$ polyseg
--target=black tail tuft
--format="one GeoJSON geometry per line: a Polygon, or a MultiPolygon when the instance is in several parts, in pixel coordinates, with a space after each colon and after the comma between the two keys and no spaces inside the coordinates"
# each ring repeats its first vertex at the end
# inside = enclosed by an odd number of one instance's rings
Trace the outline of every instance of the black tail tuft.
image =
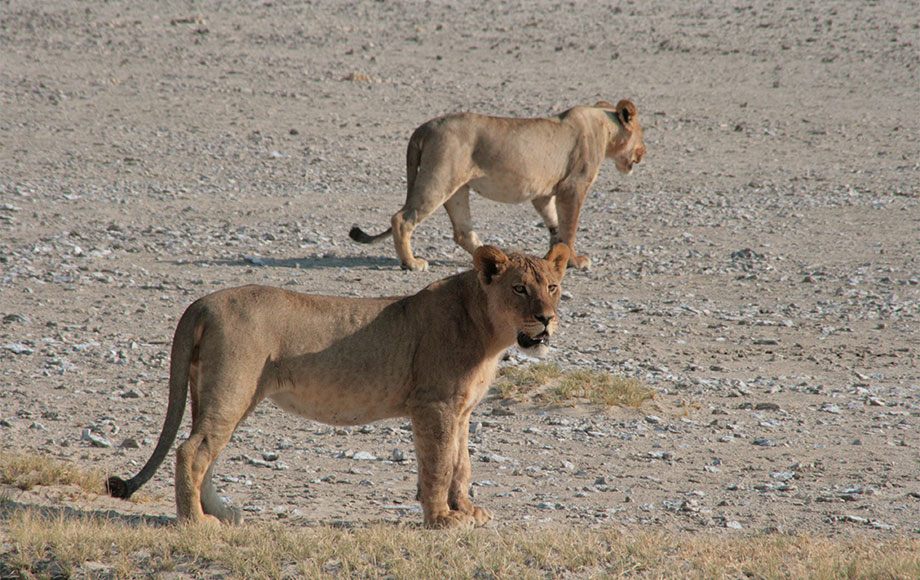
{"type": "Polygon", "coordinates": [[[392,235],[392,226],[382,233],[375,235],[366,234],[359,226],[353,226],[349,233],[349,237],[354,241],[365,244],[371,244],[392,235]]]}
{"type": "Polygon", "coordinates": [[[106,482],[106,491],[110,496],[121,499],[127,499],[132,495],[134,490],[130,489],[128,483],[116,476],[111,476],[106,482]]]}
{"type": "Polygon", "coordinates": [[[349,232],[349,237],[355,241],[362,243],[370,243],[373,241],[373,237],[364,232],[362,229],[357,226],[353,226],[349,232]]]}

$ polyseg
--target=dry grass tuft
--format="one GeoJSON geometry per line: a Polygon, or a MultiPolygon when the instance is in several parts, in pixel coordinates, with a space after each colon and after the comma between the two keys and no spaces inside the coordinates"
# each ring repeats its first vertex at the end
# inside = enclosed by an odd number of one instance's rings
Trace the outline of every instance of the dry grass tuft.
{"type": "Polygon", "coordinates": [[[557,365],[542,363],[522,367],[516,367],[508,366],[500,368],[496,379],[491,387],[496,390],[500,398],[522,402],[528,395],[532,395],[550,382],[559,378],[563,373],[557,365]]]}
{"type": "MultiPolygon", "coordinates": [[[[238,527],[180,526],[104,512],[98,514],[24,506],[0,495],[1,577],[76,577],[135,578],[142,577],[309,578],[407,578],[438,580],[480,578],[544,579],[549,578],[619,578],[709,580],[808,578],[818,580],[906,580],[920,577],[920,539],[912,537],[829,539],[798,535],[692,534],[561,527],[526,529],[513,527],[455,531],[427,531],[414,526],[377,525],[355,530],[251,524],[238,527]]],[[[101,478],[95,473],[82,474],[75,468],[37,457],[3,454],[0,458],[4,482],[31,481],[47,485],[85,481],[101,487],[101,478]]]]}
{"type": "Polygon", "coordinates": [[[612,375],[600,372],[579,370],[563,372],[557,365],[540,363],[526,367],[504,367],[500,369],[499,374],[493,386],[500,398],[521,401],[531,399],[538,404],[562,406],[573,406],[580,400],[604,407],[617,406],[639,407],[644,401],[655,398],[655,392],[637,379],[612,375]]]}
{"type": "Polygon", "coordinates": [[[38,485],[50,486],[59,484],[64,485],[74,484],[86,491],[99,494],[104,492],[104,479],[101,472],[80,469],[70,464],[35,455],[13,453],[0,451],[0,483],[11,485],[23,490],[29,490],[38,485]]]}
{"type": "Polygon", "coordinates": [[[527,530],[507,528],[454,531],[427,531],[415,527],[377,526],[353,530],[251,524],[237,527],[130,525],[108,517],[50,517],[24,510],[11,516],[5,536],[11,549],[0,556],[0,569],[20,571],[22,576],[88,576],[87,565],[98,575],[114,578],[149,577],[168,573],[182,577],[281,578],[410,578],[440,580],[478,578],[640,578],[701,580],[813,578],[819,580],[905,580],[920,577],[920,540],[913,538],[836,540],[784,535],[714,535],[562,528],[527,530]]]}

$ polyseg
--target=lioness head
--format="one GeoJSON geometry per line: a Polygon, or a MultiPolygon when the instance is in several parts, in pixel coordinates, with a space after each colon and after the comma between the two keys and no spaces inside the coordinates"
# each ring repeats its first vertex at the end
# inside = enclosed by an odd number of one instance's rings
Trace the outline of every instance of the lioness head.
{"type": "Polygon", "coordinates": [[[555,331],[558,321],[557,307],[561,296],[561,281],[566,270],[570,250],[566,244],[556,244],[543,259],[516,253],[506,254],[494,246],[485,245],[478,248],[474,255],[474,264],[481,285],[485,291],[493,320],[498,320],[507,325],[507,331],[516,333],[517,344],[531,356],[542,356],[546,353],[550,338],[555,331]]]}
{"type": "Polygon", "coordinates": [[[643,129],[637,119],[637,108],[632,102],[626,99],[622,99],[614,106],[604,101],[596,102],[595,107],[604,108],[608,115],[620,125],[620,130],[614,134],[607,146],[606,156],[614,161],[617,168],[621,173],[627,174],[631,173],[633,164],[641,162],[646,152],[646,148],[643,138],[643,129]]]}

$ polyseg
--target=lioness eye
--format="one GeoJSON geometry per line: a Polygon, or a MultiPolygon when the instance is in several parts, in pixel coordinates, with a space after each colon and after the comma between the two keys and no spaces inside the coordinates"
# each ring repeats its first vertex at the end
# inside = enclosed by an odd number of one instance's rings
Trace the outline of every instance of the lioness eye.
{"type": "Polygon", "coordinates": [[[513,291],[518,294],[524,295],[526,294],[526,290],[525,286],[521,285],[515,285],[517,286],[513,286],[513,291]]]}
{"type": "Polygon", "coordinates": [[[554,284],[552,284],[548,286],[548,289],[551,294],[556,292],[556,291],[558,288],[558,286],[554,284]]]}

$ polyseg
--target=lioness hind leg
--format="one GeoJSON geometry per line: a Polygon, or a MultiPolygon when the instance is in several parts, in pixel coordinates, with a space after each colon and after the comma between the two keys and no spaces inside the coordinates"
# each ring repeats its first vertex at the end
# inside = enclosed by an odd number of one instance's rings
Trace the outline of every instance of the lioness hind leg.
{"type": "Polygon", "coordinates": [[[221,500],[213,483],[212,474],[216,462],[214,462],[208,470],[204,479],[201,490],[201,502],[204,513],[215,517],[219,520],[229,524],[238,525],[242,523],[243,517],[241,510],[230,506],[226,504],[221,500]]]}
{"type": "Polygon", "coordinates": [[[417,225],[425,217],[419,218],[417,211],[407,210],[405,207],[393,215],[391,220],[394,243],[397,255],[404,269],[415,271],[424,271],[428,269],[428,264],[426,260],[414,257],[411,248],[411,235],[417,225]]]}
{"type": "Polygon", "coordinates": [[[230,439],[230,434],[214,435],[194,424],[191,436],[177,449],[175,488],[177,507],[177,516],[180,523],[196,523],[206,521],[214,517],[225,523],[237,523],[239,518],[233,515],[233,510],[221,505],[211,482],[212,468],[220,452],[230,439]]]}
{"type": "Polygon", "coordinates": [[[427,270],[427,262],[412,255],[410,237],[416,226],[453,196],[455,192],[469,181],[470,176],[452,165],[450,161],[438,161],[439,155],[445,154],[441,145],[432,143],[426,146],[427,158],[433,160],[426,163],[423,159],[417,168],[408,167],[408,188],[405,205],[392,217],[393,237],[397,254],[404,268],[412,270],[427,270]]]}
{"type": "Polygon", "coordinates": [[[453,237],[456,243],[469,253],[472,254],[483,244],[473,230],[469,202],[469,186],[463,185],[443,204],[453,225],[453,237]]]}
{"type": "Polygon", "coordinates": [[[543,220],[543,222],[550,234],[550,247],[559,242],[558,233],[559,221],[556,206],[556,197],[551,195],[533,199],[532,204],[543,220]]]}

